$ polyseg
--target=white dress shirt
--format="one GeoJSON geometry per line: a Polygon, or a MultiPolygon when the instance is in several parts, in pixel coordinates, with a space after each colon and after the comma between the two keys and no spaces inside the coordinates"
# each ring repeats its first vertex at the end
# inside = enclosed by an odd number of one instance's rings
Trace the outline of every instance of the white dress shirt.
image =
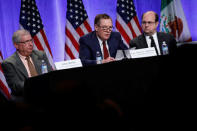
{"type": "MultiPolygon", "coordinates": [[[[103,47],[103,42],[97,35],[97,39],[98,39],[101,50],[103,58],[104,58],[103,47]]],[[[105,41],[107,50],[110,57],[109,49],[107,41],[105,41]]]]}
{"type": "MultiPolygon", "coordinates": [[[[155,42],[156,47],[158,52],[158,55],[161,55],[159,44],[157,36],[157,33],[154,33],[152,36],[155,42]]],[[[151,36],[145,36],[148,46],[149,49],[151,46],[151,39],[149,37],[151,36]]]]}
{"type": "MultiPolygon", "coordinates": [[[[26,56],[22,56],[19,52],[17,52],[19,56],[25,67],[27,71],[29,77],[31,77],[31,76],[28,64],[26,58],[26,56]]],[[[31,56],[30,59],[31,62],[34,66],[35,67],[34,63],[33,62],[31,56]]]]}

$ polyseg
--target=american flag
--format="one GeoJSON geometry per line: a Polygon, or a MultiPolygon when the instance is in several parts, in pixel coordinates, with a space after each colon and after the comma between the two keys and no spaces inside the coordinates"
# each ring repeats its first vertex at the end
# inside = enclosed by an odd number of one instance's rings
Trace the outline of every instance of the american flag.
{"type": "Polygon", "coordinates": [[[142,30],[137,17],[135,7],[133,1],[134,0],[117,0],[117,15],[116,24],[116,28],[120,33],[122,37],[125,44],[129,47],[129,44],[130,40],[134,38],[142,33],[142,30]]]}
{"type": "Polygon", "coordinates": [[[3,61],[3,57],[1,51],[0,52],[0,92],[4,95],[7,100],[9,100],[11,97],[11,91],[7,84],[6,79],[5,79],[1,65],[2,61],[3,61]]]}
{"type": "Polygon", "coordinates": [[[50,47],[45,33],[43,24],[41,19],[40,14],[37,7],[35,0],[21,0],[20,18],[20,24],[22,29],[25,29],[29,31],[34,40],[34,49],[36,49],[44,51],[47,55],[49,61],[52,67],[54,68],[53,59],[52,53],[50,47]]]}
{"type": "Polygon", "coordinates": [[[69,60],[78,58],[79,54],[79,44],[78,42],[80,37],[92,31],[91,27],[90,26],[88,16],[84,7],[82,0],[67,0],[67,4],[66,21],[66,25],[65,32],[66,36],[65,49],[65,60],[69,60]]]}

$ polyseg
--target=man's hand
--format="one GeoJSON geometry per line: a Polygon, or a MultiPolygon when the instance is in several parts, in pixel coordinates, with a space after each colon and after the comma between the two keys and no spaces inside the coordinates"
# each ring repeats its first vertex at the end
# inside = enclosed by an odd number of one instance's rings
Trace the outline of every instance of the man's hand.
{"type": "Polygon", "coordinates": [[[112,57],[109,57],[107,58],[103,60],[102,59],[102,63],[106,63],[111,62],[116,60],[112,57]]]}

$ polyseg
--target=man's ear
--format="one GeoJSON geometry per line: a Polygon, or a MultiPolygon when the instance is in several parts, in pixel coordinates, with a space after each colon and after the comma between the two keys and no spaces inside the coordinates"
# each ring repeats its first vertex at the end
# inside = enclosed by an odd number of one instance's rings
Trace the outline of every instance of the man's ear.
{"type": "Polygon", "coordinates": [[[18,49],[19,47],[17,46],[20,46],[16,43],[14,43],[15,48],[18,49]]]}
{"type": "Polygon", "coordinates": [[[157,28],[159,24],[159,23],[157,20],[156,25],[157,28]]]}
{"type": "Polygon", "coordinates": [[[94,25],[95,31],[98,31],[98,27],[99,29],[98,25],[94,24],[96,25],[94,25]]]}

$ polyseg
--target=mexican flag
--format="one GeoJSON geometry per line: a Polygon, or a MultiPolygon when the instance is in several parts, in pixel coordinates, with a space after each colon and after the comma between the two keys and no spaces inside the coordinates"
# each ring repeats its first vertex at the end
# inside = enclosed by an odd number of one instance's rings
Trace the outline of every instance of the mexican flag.
{"type": "Polygon", "coordinates": [[[160,23],[160,31],[163,32],[170,33],[176,38],[177,42],[187,42],[192,41],[192,40],[188,26],[184,13],[181,2],[181,0],[161,0],[161,6],[160,23]]]}

